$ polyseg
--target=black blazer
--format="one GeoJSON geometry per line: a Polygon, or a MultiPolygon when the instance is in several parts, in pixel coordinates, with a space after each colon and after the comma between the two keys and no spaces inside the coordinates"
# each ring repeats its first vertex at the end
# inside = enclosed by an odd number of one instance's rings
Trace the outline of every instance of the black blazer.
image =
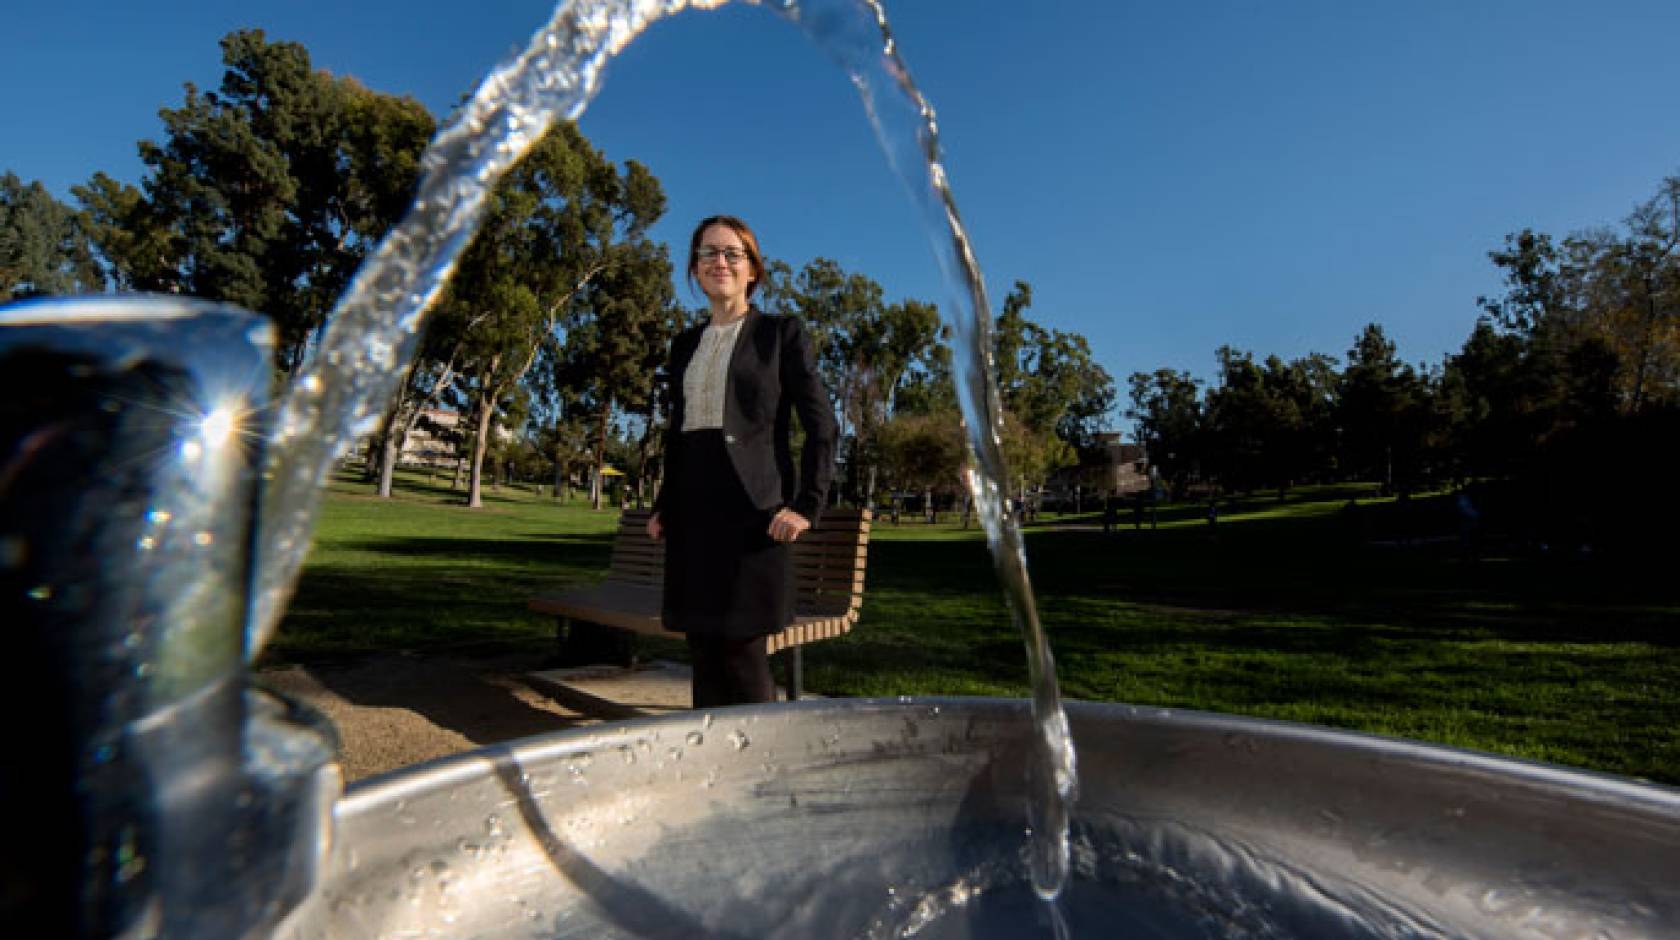
{"type": "MultiPolygon", "coordinates": [[[[766,511],[788,506],[815,525],[819,519],[834,472],[837,425],[828,396],[818,373],[811,341],[798,318],[764,315],[755,307],[748,310],[728,368],[725,390],[723,428],[725,445],[737,477],[758,508],[766,511]],[[805,435],[799,470],[796,474],[790,445],[790,414],[797,409],[805,435]]],[[[685,411],[683,375],[698,348],[705,324],[682,332],[673,342],[667,372],[672,413],[665,437],[665,482],[654,502],[654,510],[669,519],[683,508],[672,504],[670,481],[683,472],[680,440],[685,411]]]]}

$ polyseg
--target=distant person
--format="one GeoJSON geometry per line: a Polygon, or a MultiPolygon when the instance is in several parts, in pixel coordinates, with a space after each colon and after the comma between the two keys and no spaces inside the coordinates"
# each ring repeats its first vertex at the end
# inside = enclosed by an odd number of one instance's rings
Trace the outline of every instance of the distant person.
{"type": "Polygon", "coordinates": [[[1457,495],[1455,503],[1460,519],[1460,543],[1462,551],[1467,558],[1475,550],[1481,513],[1470,493],[1461,489],[1457,495]]]}
{"type": "Polygon", "coordinates": [[[667,468],[647,526],[648,535],[667,544],[662,615],[665,628],[685,634],[693,665],[693,706],[699,708],[774,701],[775,687],[769,668],[766,637],[785,628],[793,614],[791,543],[816,524],[833,476],[836,422],[816,365],[811,341],[798,318],[763,314],[750,301],[767,274],[757,239],[746,223],[730,215],[704,219],[692,233],[686,274],[709,299],[710,323],[684,331],[672,343],[669,360],[671,421],[666,433],[667,468]],[[797,474],[791,449],[789,417],[796,411],[806,434],[797,474]]]}

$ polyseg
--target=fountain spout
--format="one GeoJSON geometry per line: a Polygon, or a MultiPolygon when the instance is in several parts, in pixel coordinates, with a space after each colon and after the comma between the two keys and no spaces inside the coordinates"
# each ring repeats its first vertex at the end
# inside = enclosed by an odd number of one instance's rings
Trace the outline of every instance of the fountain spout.
{"type": "Polygon", "coordinates": [[[0,608],[14,676],[0,696],[15,745],[0,773],[0,800],[18,824],[0,858],[0,907],[6,922],[48,924],[47,935],[93,937],[243,937],[263,934],[310,891],[326,848],[332,808],[342,788],[330,727],[248,684],[245,645],[273,333],[265,320],[234,308],[174,298],[99,298],[25,302],[0,309],[0,608]]]}

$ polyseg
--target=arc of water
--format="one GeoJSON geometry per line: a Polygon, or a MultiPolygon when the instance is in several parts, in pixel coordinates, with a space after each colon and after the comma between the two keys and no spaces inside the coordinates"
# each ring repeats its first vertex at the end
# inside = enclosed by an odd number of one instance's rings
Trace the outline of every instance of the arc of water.
{"type": "Polygon", "coordinates": [[[459,255],[474,235],[485,201],[496,181],[559,119],[576,119],[597,91],[606,62],[651,23],[687,8],[711,9],[727,0],[566,0],[520,54],[490,71],[468,103],[453,115],[423,156],[418,196],[405,217],[381,243],[335,307],[320,344],[286,394],[271,436],[257,549],[256,581],[247,635],[247,658],[254,658],[273,636],[306,554],[323,487],[334,460],[374,425],[412,358],[424,314],[443,289],[459,255]]]}
{"type": "MultiPolygon", "coordinates": [[[[423,315],[442,289],[471,236],[492,186],[559,118],[578,118],[597,91],[605,64],[654,21],[687,9],[714,9],[729,0],[566,0],[520,55],[494,69],[432,144],[423,161],[419,196],[406,217],[381,244],[335,309],[323,340],[286,397],[271,438],[246,655],[253,658],[273,635],[304,558],[327,475],[335,458],[373,427],[413,355],[423,315]]],[[[959,369],[959,396],[973,472],[969,481],[1013,618],[1026,643],[1040,753],[1035,770],[1033,881],[1041,896],[1053,899],[1066,879],[1068,816],[1076,788],[1074,753],[1055,678],[1053,657],[1038,620],[1018,526],[1002,509],[999,401],[991,375],[992,318],[980,269],[959,215],[942,163],[936,114],[910,78],[879,0],[768,0],[762,4],[796,24],[847,71],[859,93],[882,148],[920,213],[950,294],[943,316],[954,332],[959,369]]]]}

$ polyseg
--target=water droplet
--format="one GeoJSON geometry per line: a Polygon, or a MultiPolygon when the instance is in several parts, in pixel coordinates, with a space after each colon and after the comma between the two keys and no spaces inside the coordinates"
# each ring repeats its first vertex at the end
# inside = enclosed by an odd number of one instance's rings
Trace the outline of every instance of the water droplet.
{"type": "Polygon", "coordinates": [[[731,732],[728,739],[733,748],[738,752],[750,746],[750,740],[746,734],[738,729],[731,732]]]}
{"type": "Polygon", "coordinates": [[[704,737],[702,733],[698,731],[691,731],[686,736],[686,743],[691,746],[698,746],[702,745],[704,741],[704,737]]]}

